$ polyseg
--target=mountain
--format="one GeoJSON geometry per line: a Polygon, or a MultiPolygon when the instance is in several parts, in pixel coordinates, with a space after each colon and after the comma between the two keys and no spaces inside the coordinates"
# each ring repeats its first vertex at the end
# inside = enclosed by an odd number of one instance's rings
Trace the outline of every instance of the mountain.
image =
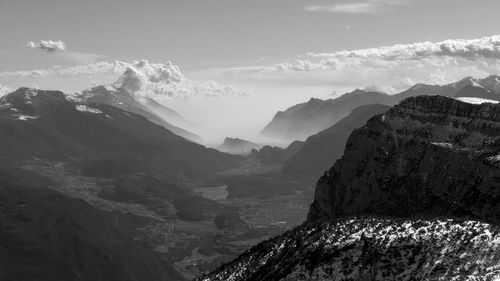
{"type": "Polygon", "coordinates": [[[490,92],[491,95],[494,95],[494,100],[500,100],[500,76],[492,75],[482,79],[478,79],[471,77],[467,77],[457,82],[444,85],[435,85],[417,84],[407,90],[393,96],[396,102],[399,102],[409,97],[413,97],[421,95],[438,95],[450,97],[456,96],[460,91],[471,92],[470,87],[481,88],[485,91],[490,92]]]}
{"type": "Polygon", "coordinates": [[[488,89],[480,86],[466,85],[468,86],[465,86],[453,96],[456,97],[468,97],[485,99],[494,100],[500,101],[500,94],[495,93],[488,89]]]}
{"type": "Polygon", "coordinates": [[[500,183],[500,104],[471,104],[443,96],[420,96],[406,99],[386,112],[369,119],[366,125],[354,130],[348,138],[344,154],[318,181],[314,199],[306,223],[279,236],[256,245],[231,262],[198,279],[204,281],[227,280],[241,281],[248,280],[494,280],[500,277],[500,183]]]}
{"type": "Polygon", "coordinates": [[[202,281],[221,281],[225,280],[240,281],[260,280],[273,281],[283,280],[298,281],[316,280],[320,281],[367,280],[379,281],[395,280],[407,281],[414,280],[496,280],[500,275],[500,254],[498,250],[500,243],[500,230],[498,226],[475,221],[437,219],[433,220],[415,220],[368,218],[340,219],[328,224],[306,224],[255,246],[241,255],[236,259],[197,280],[202,281]]]}
{"type": "Polygon", "coordinates": [[[388,106],[376,104],[366,105],[356,108],[347,116],[329,128],[309,137],[298,151],[289,158],[285,163],[282,169],[282,173],[291,175],[304,174],[319,174],[328,169],[335,161],[341,157],[344,151],[345,145],[349,136],[355,129],[364,125],[371,118],[376,115],[381,114],[388,110],[388,106]]]}
{"type": "Polygon", "coordinates": [[[421,96],[407,99],[384,114],[369,120],[367,125],[356,130],[350,136],[343,156],[317,183],[315,198],[309,213],[309,220],[327,220],[346,215],[368,214],[386,215],[407,217],[411,216],[437,214],[445,216],[465,216],[500,223],[500,164],[500,105],[488,103],[478,105],[465,103],[454,99],[440,96],[421,96]]]}
{"type": "Polygon", "coordinates": [[[0,280],[11,281],[50,281],[54,280],[79,281],[109,280],[154,281],[184,280],[185,279],[170,266],[161,262],[154,252],[135,240],[133,232],[128,227],[134,218],[122,214],[100,211],[81,200],[70,198],[45,187],[51,183],[49,179],[27,171],[1,166],[0,173],[0,280]]]}
{"type": "Polygon", "coordinates": [[[116,87],[112,85],[108,85],[104,86],[99,86],[85,90],[75,96],[82,101],[88,103],[94,103],[110,105],[124,110],[133,113],[141,115],[145,117],[152,122],[156,124],[164,127],[168,130],[187,139],[198,143],[202,141],[201,137],[174,125],[170,122],[175,122],[178,124],[187,124],[188,122],[176,112],[173,110],[160,104],[153,100],[148,98],[138,98],[132,93],[122,88],[116,87]]]}
{"type": "Polygon", "coordinates": [[[223,144],[216,148],[220,151],[233,154],[241,155],[245,155],[250,154],[250,152],[254,149],[258,149],[262,147],[261,145],[245,140],[237,138],[232,138],[226,137],[224,140],[223,144]]]}
{"type": "Polygon", "coordinates": [[[288,147],[284,148],[273,146],[266,145],[259,150],[255,149],[252,149],[251,154],[252,158],[259,159],[262,163],[273,164],[283,164],[300,150],[303,146],[305,142],[297,141],[293,141],[288,147]]]}
{"type": "Polygon", "coordinates": [[[58,91],[45,91],[26,88],[21,89],[0,98],[0,156],[13,159],[33,159],[34,157],[59,160],[71,160],[79,163],[84,173],[91,175],[108,176],[141,172],[146,172],[162,175],[174,181],[182,177],[195,177],[237,166],[239,158],[190,142],[141,116],[103,103],[82,103],[78,101],[69,101],[63,93],[58,91]]]}
{"type": "Polygon", "coordinates": [[[296,105],[282,112],[278,112],[273,119],[261,132],[261,134],[269,137],[286,140],[304,140],[308,137],[329,127],[348,115],[353,109],[362,105],[373,104],[379,104],[390,105],[393,103],[390,96],[383,93],[363,91],[364,90],[357,90],[346,94],[336,99],[323,100],[317,99],[310,99],[308,102],[296,105]]]}
{"type": "Polygon", "coordinates": [[[407,98],[424,95],[438,95],[452,97],[458,95],[463,96],[462,90],[466,93],[474,97],[485,98],[495,100],[500,100],[500,76],[492,75],[482,79],[467,77],[457,82],[444,85],[435,85],[417,84],[405,91],[394,95],[389,95],[381,93],[361,90],[357,90],[343,95],[335,99],[324,100],[316,99],[312,99],[307,102],[296,105],[289,108],[283,112],[278,112],[273,119],[261,132],[261,134],[270,137],[285,140],[304,140],[308,137],[317,133],[333,125],[340,120],[348,115],[353,109],[363,105],[374,104],[378,104],[391,106],[396,104],[407,98]],[[470,87],[475,87],[473,92],[470,87]]]}
{"type": "MultiPolygon", "coordinates": [[[[186,119],[177,112],[172,109],[165,106],[150,98],[144,98],[139,100],[151,111],[158,116],[166,120],[171,124],[180,128],[184,128],[190,130],[196,130],[198,125],[195,123],[186,119]]],[[[192,133],[191,132],[188,139],[194,139],[200,141],[202,141],[201,137],[197,136],[192,133]]],[[[182,134],[186,134],[185,132],[182,134]]]]}

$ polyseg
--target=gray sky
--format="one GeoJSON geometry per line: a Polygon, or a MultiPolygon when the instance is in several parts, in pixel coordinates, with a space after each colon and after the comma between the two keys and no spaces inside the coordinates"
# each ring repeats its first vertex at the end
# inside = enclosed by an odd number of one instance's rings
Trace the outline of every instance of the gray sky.
{"type": "Polygon", "coordinates": [[[500,22],[498,16],[500,1],[495,0],[144,0],[0,0],[0,84],[14,89],[22,85],[76,91],[97,84],[114,82],[120,75],[122,67],[95,71],[95,63],[132,62],[146,58],[151,63],[171,62],[179,67],[185,77],[192,82],[214,80],[221,89],[230,84],[235,90],[248,93],[249,97],[212,99],[208,102],[186,99],[169,101],[171,106],[193,119],[209,120],[202,114],[220,105],[220,118],[206,121],[216,125],[212,130],[226,134],[241,134],[257,130],[274,115],[275,111],[308,99],[313,96],[323,98],[357,88],[370,87],[390,92],[396,92],[416,82],[445,83],[470,75],[481,76],[499,73],[500,38],[494,36],[500,33],[500,22]],[[235,110],[241,117],[232,125],[223,118],[235,110]],[[252,105],[260,106],[259,115],[253,112],[252,105]],[[474,41],[462,41],[458,39],[481,39],[474,41]],[[411,44],[402,47],[397,44],[411,44]]]}

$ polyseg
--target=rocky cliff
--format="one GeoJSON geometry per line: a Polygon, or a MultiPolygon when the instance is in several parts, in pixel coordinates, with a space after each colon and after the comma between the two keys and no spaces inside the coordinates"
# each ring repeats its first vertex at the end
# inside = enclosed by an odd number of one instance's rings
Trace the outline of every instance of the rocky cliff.
{"type": "Polygon", "coordinates": [[[369,214],[411,217],[422,215],[464,216],[483,219],[483,220],[500,223],[500,105],[486,104],[476,105],[441,96],[423,96],[407,99],[384,114],[371,118],[365,126],[354,131],[349,138],[343,157],[318,181],[314,200],[307,220],[331,220],[341,216],[361,214],[369,214]]]}

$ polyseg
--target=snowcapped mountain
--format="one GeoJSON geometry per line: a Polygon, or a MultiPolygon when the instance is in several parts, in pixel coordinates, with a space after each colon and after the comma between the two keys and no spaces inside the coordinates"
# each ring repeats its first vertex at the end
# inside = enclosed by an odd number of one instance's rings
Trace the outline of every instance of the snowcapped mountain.
{"type": "Polygon", "coordinates": [[[164,127],[174,133],[194,142],[201,142],[202,138],[192,133],[179,127],[172,125],[171,121],[180,124],[188,124],[189,122],[182,117],[175,111],[167,107],[160,104],[149,98],[142,98],[137,96],[133,93],[123,88],[116,87],[115,85],[106,85],[104,86],[99,86],[77,93],[76,98],[84,102],[91,103],[97,103],[110,105],[145,117],[154,123],[164,127]]]}
{"type": "Polygon", "coordinates": [[[180,174],[184,176],[194,176],[230,168],[238,164],[235,157],[202,146],[189,141],[154,123],[142,116],[104,103],[92,103],[79,100],[70,100],[61,92],[21,88],[16,91],[0,98],[0,156],[12,159],[26,159],[39,158],[77,161],[86,172],[107,176],[118,175],[122,173],[147,171],[156,174],[161,174],[175,181],[180,174]]]}

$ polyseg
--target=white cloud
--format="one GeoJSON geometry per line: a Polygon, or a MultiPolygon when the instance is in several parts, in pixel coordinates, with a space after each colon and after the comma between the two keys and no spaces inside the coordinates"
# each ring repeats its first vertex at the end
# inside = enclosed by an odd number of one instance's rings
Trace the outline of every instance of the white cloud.
{"type": "Polygon", "coordinates": [[[0,84],[0,97],[13,91],[11,88],[0,84]]]}
{"type": "Polygon", "coordinates": [[[354,50],[348,50],[326,53],[310,53],[301,55],[299,60],[271,65],[257,66],[245,66],[222,69],[213,69],[208,72],[219,78],[230,82],[232,78],[240,80],[254,80],[254,83],[272,81],[280,81],[287,84],[317,85],[340,89],[357,87],[361,88],[374,84],[377,88],[387,92],[394,92],[405,89],[415,83],[434,83],[441,84],[450,82],[470,75],[479,77],[500,73],[500,35],[468,40],[463,39],[447,40],[439,42],[423,42],[354,50]]]}
{"type": "Polygon", "coordinates": [[[140,96],[149,97],[161,101],[168,99],[177,98],[217,97],[226,97],[245,96],[245,93],[237,90],[230,86],[221,86],[213,81],[200,82],[188,79],[183,75],[178,67],[169,62],[164,64],[158,63],[150,63],[144,59],[127,66],[126,70],[114,85],[119,88],[123,88],[140,96]]]}
{"type": "Polygon", "coordinates": [[[149,97],[153,98],[159,101],[176,98],[217,97],[238,97],[248,95],[244,92],[238,90],[231,86],[220,85],[214,81],[205,81],[201,82],[186,78],[182,73],[178,67],[170,62],[164,63],[151,63],[146,60],[141,60],[130,63],[121,61],[107,62],[103,61],[90,64],[86,64],[68,67],[55,66],[49,69],[44,69],[0,72],[0,77],[7,80],[17,78],[25,79],[36,78],[44,78],[44,80],[59,77],[92,77],[89,83],[96,85],[91,80],[97,79],[96,75],[115,75],[119,77],[114,84],[114,87],[123,88],[140,96],[149,97]]]}
{"type": "Polygon", "coordinates": [[[306,10],[313,12],[326,12],[339,13],[362,14],[371,14],[389,11],[390,7],[401,6],[409,4],[409,0],[344,0],[339,1],[322,1],[323,3],[307,6],[306,10]]]}
{"type": "Polygon", "coordinates": [[[57,41],[49,40],[42,40],[38,42],[29,42],[25,45],[29,48],[38,49],[51,53],[51,52],[60,51],[66,51],[66,45],[63,41],[59,40],[57,41]]]}
{"type": "Polygon", "coordinates": [[[109,62],[101,61],[103,62],[99,62],[90,64],[86,64],[68,67],[55,66],[55,67],[47,69],[28,70],[14,71],[6,71],[0,73],[0,77],[4,78],[15,77],[38,77],[61,76],[71,76],[90,75],[102,73],[121,73],[125,71],[129,63],[119,61],[109,62]]]}

